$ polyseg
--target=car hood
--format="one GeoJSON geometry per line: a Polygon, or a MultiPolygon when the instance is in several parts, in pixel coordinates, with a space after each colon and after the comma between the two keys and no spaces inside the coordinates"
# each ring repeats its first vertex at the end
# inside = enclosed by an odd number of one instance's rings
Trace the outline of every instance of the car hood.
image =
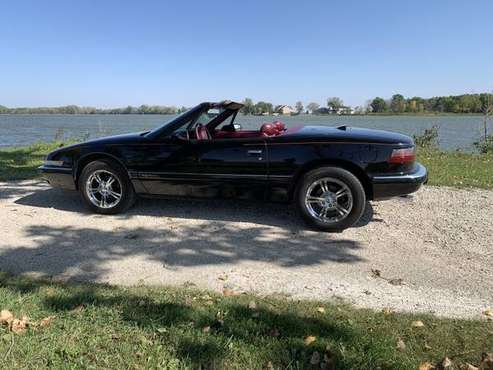
{"type": "Polygon", "coordinates": [[[288,132],[285,136],[286,138],[313,141],[327,140],[328,141],[373,143],[392,144],[396,144],[413,145],[413,139],[408,136],[394,132],[379,130],[342,126],[337,128],[324,126],[304,126],[291,134],[288,132]]]}

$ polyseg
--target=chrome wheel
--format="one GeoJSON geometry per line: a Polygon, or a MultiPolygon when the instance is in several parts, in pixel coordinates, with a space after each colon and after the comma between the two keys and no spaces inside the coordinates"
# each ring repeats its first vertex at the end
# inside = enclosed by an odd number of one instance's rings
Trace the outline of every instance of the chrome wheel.
{"type": "Polygon", "coordinates": [[[111,172],[104,170],[98,170],[91,173],[86,182],[86,193],[92,204],[98,207],[107,209],[115,207],[120,201],[122,197],[122,187],[118,178],[111,172]]]}
{"type": "Polygon", "coordinates": [[[350,213],[353,207],[353,198],[350,188],[343,182],[334,178],[327,177],[316,180],[308,188],[305,197],[305,206],[310,215],[320,221],[327,224],[331,224],[339,222],[346,218],[350,213]]]}

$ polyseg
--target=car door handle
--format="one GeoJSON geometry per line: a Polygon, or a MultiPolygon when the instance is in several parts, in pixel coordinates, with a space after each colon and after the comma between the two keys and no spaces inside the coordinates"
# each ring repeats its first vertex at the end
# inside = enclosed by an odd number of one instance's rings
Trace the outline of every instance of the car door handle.
{"type": "Polygon", "coordinates": [[[262,154],[262,150],[248,150],[248,154],[251,155],[260,155],[262,154]]]}

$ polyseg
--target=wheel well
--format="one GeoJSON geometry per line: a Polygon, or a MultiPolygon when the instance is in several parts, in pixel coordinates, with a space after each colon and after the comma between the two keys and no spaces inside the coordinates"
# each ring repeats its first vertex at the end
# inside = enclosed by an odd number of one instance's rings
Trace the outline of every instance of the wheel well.
{"type": "Polygon", "coordinates": [[[126,167],[122,163],[121,161],[111,155],[104,153],[94,153],[87,155],[78,160],[76,168],[75,179],[75,185],[78,190],[78,184],[79,178],[83,170],[88,164],[97,160],[103,160],[108,161],[115,165],[119,166],[124,172],[128,174],[126,167]]]}
{"type": "Polygon", "coordinates": [[[364,189],[366,197],[369,200],[373,199],[373,190],[371,182],[368,176],[361,168],[354,164],[348,161],[340,160],[315,160],[304,165],[298,172],[295,176],[294,180],[290,189],[289,195],[289,199],[294,199],[294,195],[299,182],[305,174],[314,169],[321,167],[329,166],[342,168],[348,171],[358,178],[362,185],[364,189]]]}

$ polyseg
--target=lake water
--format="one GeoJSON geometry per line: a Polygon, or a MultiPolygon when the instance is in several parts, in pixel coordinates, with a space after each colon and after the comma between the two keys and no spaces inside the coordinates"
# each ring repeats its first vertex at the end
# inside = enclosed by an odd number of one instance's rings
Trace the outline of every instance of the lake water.
{"type": "MultiPolygon", "coordinates": [[[[94,138],[108,135],[147,130],[160,125],[172,119],[174,115],[51,115],[34,114],[30,115],[0,115],[0,147],[26,145],[41,141],[52,141],[57,133],[63,132],[63,138],[80,138],[87,137],[94,138]]],[[[245,129],[259,128],[262,123],[279,119],[289,127],[300,125],[315,125],[334,126],[345,125],[394,131],[410,135],[419,134],[434,125],[439,125],[439,142],[442,149],[452,150],[456,149],[473,150],[473,142],[478,140],[483,131],[482,117],[469,115],[425,116],[325,116],[301,115],[297,116],[262,117],[254,116],[238,116],[236,120],[245,129]]],[[[488,124],[489,132],[493,132],[493,121],[488,124]]]]}

